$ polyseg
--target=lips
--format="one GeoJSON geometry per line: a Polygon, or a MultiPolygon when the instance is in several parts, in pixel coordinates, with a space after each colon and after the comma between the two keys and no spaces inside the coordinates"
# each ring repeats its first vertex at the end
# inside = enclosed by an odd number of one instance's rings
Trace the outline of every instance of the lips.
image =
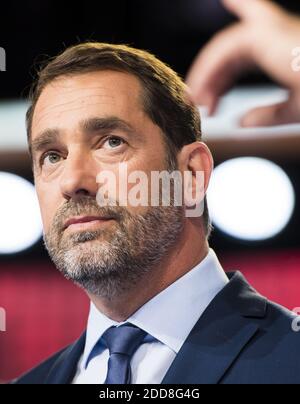
{"type": "Polygon", "coordinates": [[[73,225],[95,222],[107,221],[111,219],[111,218],[106,217],[94,216],[80,216],[82,217],[77,217],[71,218],[66,221],[64,225],[64,230],[73,225]]]}

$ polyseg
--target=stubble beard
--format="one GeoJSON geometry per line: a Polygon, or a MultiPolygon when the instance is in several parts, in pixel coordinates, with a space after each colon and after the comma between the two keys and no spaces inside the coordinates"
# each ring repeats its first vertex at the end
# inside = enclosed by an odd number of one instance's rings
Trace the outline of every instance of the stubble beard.
{"type": "MultiPolygon", "coordinates": [[[[107,299],[113,299],[133,289],[154,270],[165,256],[176,243],[183,229],[184,221],[184,212],[182,207],[168,206],[148,207],[146,213],[137,215],[130,213],[125,207],[99,207],[95,199],[88,197],[83,197],[75,202],[71,200],[64,205],[57,213],[48,233],[44,235],[45,245],[53,262],[62,274],[89,293],[107,299]],[[113,221],[98,231],[83,231],[75,233],[69,233],[63,230],[63,224],[67,218],[82,215],[89,215],[107,217],[111,217],[113,221]]],[[[145,281],[141,287],[148,287],[145,281]]]]}

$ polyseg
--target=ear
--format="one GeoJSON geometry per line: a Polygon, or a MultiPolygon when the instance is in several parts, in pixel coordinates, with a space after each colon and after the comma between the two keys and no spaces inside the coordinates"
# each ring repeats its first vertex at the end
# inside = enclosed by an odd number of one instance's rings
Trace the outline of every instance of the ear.
{"type": "Polygon", "coordinates": [[[202,142],[194,142],[183,147],[179,153],[178,158],[179,168],[182,173],[189,172],[191,180],[188,186],[193,196],[193,200],[195,197],[198,203],[202,202],[207,191],[207,190],[214,165],[212,154],[206,144],[202,142]],[[199,178],[202,178],[201,191],[201,200],[196,196],[199,192],[199,178]]]}

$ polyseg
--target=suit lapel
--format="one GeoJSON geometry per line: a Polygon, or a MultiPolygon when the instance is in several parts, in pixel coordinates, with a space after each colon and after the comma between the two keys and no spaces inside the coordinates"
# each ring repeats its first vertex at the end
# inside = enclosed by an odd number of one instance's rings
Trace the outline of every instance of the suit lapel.
{"type": "Polygon", "coordinates": [[[86,338],[86,333],[84,333],[77,341],[66,349],[59,357],[54,364],[49,373],[45,381],[45,384],[71,384],[77,370],[78,363],[83,352],[84,347],[86,338]]]}
{"type": "MultiPolygon", "coordinates": [[[[257,319],[265,317],[266,311],[266,299],[256,293],[239,272],[229,275],[231,281],[216,297],[196,324],[176,357],[162,382],[164,384],[216,384],[221,382],[227,371],[250,341],[259,331],[259,323],[257,319]]],[[[75,376],[78,364],[85,345],[86,334],[84,333],[79,340],[69,347],[61,354],[52,367],[46,379],[44,384],[70,384],[75,376]]]]}
{"type": "Polygon", "coordinates": [[[259,327],[258,322],[252,319],[263,318],[266,312],[266,299],[257,294],[246,281],[240,273],[236,273],[229,275],[231,279],[229,283],[219,294],[213,301],[193,329],[173,362],[162,383],[165,384],[216,384],[220,382],[230,367],[238,357],[241,352],[249,342],[259,331],[259,327]]]}

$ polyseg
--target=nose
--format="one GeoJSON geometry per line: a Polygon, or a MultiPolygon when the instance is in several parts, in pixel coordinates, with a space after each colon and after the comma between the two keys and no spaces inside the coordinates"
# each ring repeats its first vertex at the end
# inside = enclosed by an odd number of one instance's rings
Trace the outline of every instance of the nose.
{"type": "Polygon", "coordinates": [[[97,184],[96,180],[97,174],[96,168],[94,162],[90,159],[88,155],[83,155],[82,153],[74,154],[69,153],[67,159],[65,160],[63,173],[61,179],[60,186],[62,195],[66,200],[75,199],[84,196],[90,196],[96,198],[97,192],[97,184]]]}

